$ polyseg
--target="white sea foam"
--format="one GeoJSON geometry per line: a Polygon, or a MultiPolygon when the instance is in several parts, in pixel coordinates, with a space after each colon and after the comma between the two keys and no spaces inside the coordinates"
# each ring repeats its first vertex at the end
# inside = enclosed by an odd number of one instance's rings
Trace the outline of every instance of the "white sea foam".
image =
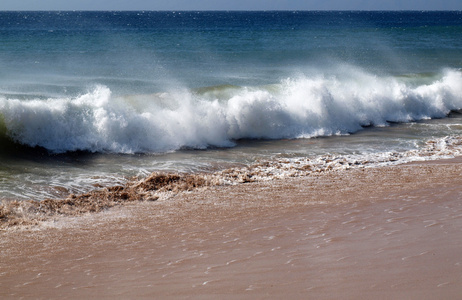
{"type": "Polygon", "coordinates": [[[297,138],[348,134],[358,131],[364,126],[385,126],[390,122],[406,122],[423,119],[444,117],[452,110],[462,109],[462,73],[458,70],[446,70],[430,83],[416,83],[392,77],[372,75],[351,67],[346,74],[335,76],[298,77],[285,80],[273,86],[255,87],[217,87],[196,91],[180,90],[175,92],[121,97],[111,95],[110,89],[104,86],[98,86],[88,93],[74,98],[64,98],[25,100],[10,98],[0,98],[0,110],[8,135],[18,142],[32,146],[41,146],[53,152],[84,150],[95,152],[133,153],[140,152],[146,153],[172,151],[183,147],[204,148],[211,146],[228,147],[233,145],[233,140],[247,138],[279,139],[284,138],[297,138]]]}
{"type": "Polygon", "coordinates": [[[240,168],[233,168],[217,172],[215,181],[221,184],[237,184],[245,182],[266,181],[291,177],[301,177],[335,171],[363,168],[373,168],[418,161],[425,161],[451,158],[462,155],[462,136],[448,136],[446,137],[427,141],[425,145],[421,148],[402,152],[393,152],[395,151],[356,155],[335,155],[331,154],[321,155],[314,157],[278,158],[268,161],[258,161],[251,165],[240,168]]]}

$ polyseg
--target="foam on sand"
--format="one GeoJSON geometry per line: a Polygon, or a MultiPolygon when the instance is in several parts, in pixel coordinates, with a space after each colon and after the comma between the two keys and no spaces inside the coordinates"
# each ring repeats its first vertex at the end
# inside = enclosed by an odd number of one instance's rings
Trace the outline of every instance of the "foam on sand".
{"type": "Polygon", "coordinates": [[[72,194],[61,200],[49,199],[41,201],[4,201],[0,207],[0,226],[4,228],[20,225],[34,225],[59,215],[76,216],[93,212],[98,212],[111,207],[136,201],[154,201],[168,198],[185,191],[222,185],[236,185],[251,182],[258,182],[295,177],[318,176],[328,173],[345,171],[353,169],[384,166],[415,161],[431,160],[454,157],[462,154],[462,137],[446,137],[441,139],[428,141],[425,147],[419,150],[413,150],[405,152],[392,152],[373,154],[367,156],[347,155],[343,156],[331,155],[318,156],[312,159],[307,158],[279,159],[268,161],[260,161],[252,165],[240,168],[232,168],[212,173],[180,174],[173,174],[154,173],[143,179],[131,179],[124,185],[106,187],[79,195],[72,194]]]}

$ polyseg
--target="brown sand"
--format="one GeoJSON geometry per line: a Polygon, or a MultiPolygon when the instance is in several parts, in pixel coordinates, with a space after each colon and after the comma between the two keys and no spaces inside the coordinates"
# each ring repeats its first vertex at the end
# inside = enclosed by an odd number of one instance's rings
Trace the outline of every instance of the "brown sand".
{"type": "Polygon", "coordinates": [[[203,187],[166,200],[134,203],[75,218],[62,217],[31,230],[9,230],[0,232],[0,298],[77,299],[85,298],[110,299],[146,298],[255,299],[279,298],[298,299],[456,299],[462,292],[462,159],[371,169],[358,169],[261,183],[247,183],[236,186],[203,187]]]}

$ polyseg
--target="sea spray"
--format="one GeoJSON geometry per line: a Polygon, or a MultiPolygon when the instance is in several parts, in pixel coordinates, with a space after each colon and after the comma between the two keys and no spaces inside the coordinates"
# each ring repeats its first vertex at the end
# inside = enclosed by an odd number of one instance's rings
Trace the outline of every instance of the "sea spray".
{"type": "Polygon", "coordinates": [[[198,90],[180,89],[174,92],[145,95],[113,96],[107,86],[96,86],[90,92],[74,98],[57,98],[26,100],[0,97],[0,111],[7,134],[15,142],[32,147],[42,147],[53,153],[79,151],[119,153],[160,153],[184,148],[203,149],[210,147],[231,147],[238,139],[289,139],[351,134],[360,130],[365,126],[386,126],[391,122],[406,122],[445,117],[451,112],[462,108],[462,71],[453,69],[445,70],[430,83],[411,83],[396,77],[374,75],[352,67],[348,76],[341,74],[337,75],[289,78],[271,86],[243,87],[221,87],[198,90]]]}

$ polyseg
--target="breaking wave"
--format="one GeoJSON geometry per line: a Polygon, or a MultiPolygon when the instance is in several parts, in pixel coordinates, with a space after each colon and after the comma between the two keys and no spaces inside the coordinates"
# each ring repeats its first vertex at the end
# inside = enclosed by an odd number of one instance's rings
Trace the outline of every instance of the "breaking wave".
{"type": "Polygon", "coordinates": [[[0,96],[0,133],[17,143],[33,147],[42,147],[53,153],[80,151],[122,153],[149,153],[173,151],[183,148],[232,147],[238,139],[259,139],[308,138],[322,136],[351,134],[360,130],[365,126],[385,126],[390,122],[406,122],[425,119],[446,117],[451,111],[462,109],[462,71],[451,69],[434,75],[397,77],[372,75],[352,67],[343,74],[332,76],[301,76],[284,80],[277,84],[257,87],[217,86],[192,90],[180,89],[176,91],[146,95],[114,96],[108,87],[99,85],[87,93],[77,97],[24,100],[0,96]]]}

